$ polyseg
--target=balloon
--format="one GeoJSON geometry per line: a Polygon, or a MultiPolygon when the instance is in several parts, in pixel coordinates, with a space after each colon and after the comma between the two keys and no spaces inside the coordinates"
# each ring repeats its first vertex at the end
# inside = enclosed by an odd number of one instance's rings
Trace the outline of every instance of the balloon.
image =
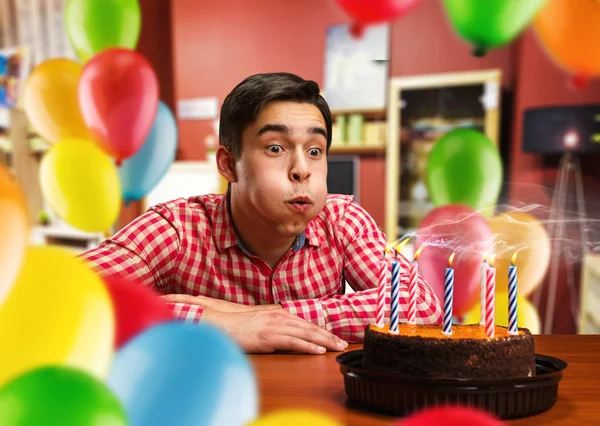
{"type": "Polygon", "coordinates": [[[104,284],[99,276],[68,250],[50,246],[29,247],[19,275],[14,287],[0,308],[0,341],[3,348],[0,352],[0,385],[32,368],[50,364],[75,366],[99,377],[104,377],[108,371],[113,350],[114,334],[114,318],[110,299],[104,284]]]}
{"type": "Polygon", "coordinates": [[[291,426],[341,426],[341,423],[324,414],[311,411],[288,409],[270,413],[247,425],[248,426],[278,426],[282,425],[291,426]]]}
{"type": "Polygon", "coordinates": [[[80,112],[77,93],[79,80],[82,72],[82,65],[72,60],[59,58],[47,60],[36,67],[26,80],[23,91],[24,107],[27,116],[35,130],[48,142],[55,143],[65,138],[90,138],[91,136],[80,112]]]}
{"type": "Polygon", "coordinates": [[[440,425],[449,426],[461,426],[465,425],[474,426],[503,426],[505,423],[486,412],[479,409],[462,406],[440,406],[417,412],[397,423],[397,426],[436,426],[440,425]]]}
{"type": "Polygon", "coordinates": [[[0,272],[0,306],[13,284],[18,274],[29,239],[29,220],[27,202],[20,186],[7,168],[0,164],[0,272]]]}
{"type": "Polygon", "coordinates": [[[483,256],[492,246],[493,235],[485,219],[469,207],[460,205],[447,205],[433,210],[425,217],[418,228],[415,243],[415,248],[424,247],[418,259],[419,272],[428,282],[440,300],[444,300],[444,272],[451,254],[455,251],[456,255],[452,265],[455,273],[453,308],[453,315],[459,316],[469,311],[480,296],[480,270],[483,256]]]}
{"type": "Polygon", "coordinates": [[[159,89],[157,77],[150,64],[145,57],[138,53],[127,49],[113,48],[96,55],[85,65],[80,81],[78,94],[80,107],[85,121],[99,146],[108,154],[119,161],[132,156],[139,150],[149,133],[157,113],[159,89]]]}
{"type": "MultiPolygon", "coordinates": [[[[517,296],[517,306],[518,326],[528,328],[534,334],[539,334],[541,329],[540,324],[540,319],[535,307],[525,296],[517,296]]],[[[507,291],[500,291],[496,290],[495,301],[495,325],[508,327],[508,295],[507,291]]],[[[477,324],[480,320],[480,302],[478,301],[470,311],[465,315],[464,324],[477,324]]],[[[497,275],[498,278],[498,270],[497,275]]]]}
{"type": "Polygon", "coordinates": [[[448,204],[464,204],[478,211],[485,216],[491,215],[501,190],[503,172],[501,159],[497,147],[483,134],[473,129],[462,128],[449,131],[436,143],[429,156],[427,166],[427,183],[431,200],[436,207],[448,204]]]}
{"type": "Polygon", "coordinates": [[[533,26],[540,41],[549,56],[560,66],[568,72],[575,74],[575,82],[580,87],[585,85],[588,79],[600,75],[600,34],[598,30],[600,26],[600,2],[596,0],[548,0],[547,4],[534,19],[533,26]]]}
{"type": "Polygon", "coordinates": [[[139,281],[129,278],[124,278],[115,276],[105,278],[105,282],[113,303],[115,314],[115,323],[116,327],[115,340],[115,347],[119,348],[133,337],[152,326],[165,321],[175,320],[173,313],[159,297],[159,294],[139,281]]]}
{"type": "Polygon", "coordinates": [[[484,56],[489,49],[506,45],[514,39],[521,33],[543,6],[547,0],[536,0],[518,1],[496,0],[444,0],[443,3],[448,17],[453,27],[462,38],[474,45],[473,55],[484,56]]]}
{"type": "Polygon", "coordinates": [[[506,212],[488,219],[488,224],[495,237],[494,251],[496,255],[495,264],[497,269],[496,280],[496,291],[508,291],[508,270],[513,254],[518,251],[516,262],[518,274],[518,291],[520,295],[528,295],[540,284],[546,274],[550,261],[551,247],[549,235],[543,225],[534,217],[527,213],[521,212],[506,212]]]}
{"type": "Polygon", "coordinates": [[[169,322],[159,324],[145,331],[128,342],[116,355],[108,381],[109,385],[124,404],[129,416],[131,426],[144,426],[152,424],[185,426],[222,425],[243,425],[256,418],[258,411],[258,393],[254,373],[250,363],[239,347],[222,332],[207,324],[197,324],[181,322],[169,322]]]}
{"type": "Polygon", "coordinates": [[[82,61],[86,62],[94,55],[108,48],[119,47],[135,49],[138,42],[141,24],[140,7],[137,0],[68,0],[65,6],[65,23],[70,42],[82,61]]]}
{"type": "Polygon", "coordinates": [[[26,426],[49,425],[76,426],[127,426],[127,416],[120,403],[104,383],[92,376],[78,369],[61,366],[45,366],[27,372],[13,380],[0,389],[0,416],[3,426],[26,426]]]}
{"type": "Polygon", "coordinates": [[[351,30],[353,34],[357,36],[361,35],[364,29],[364,25],[369,24],[378,24],[394,20],[405,14],[418,3],[419,0],[372,0],[368,1],[360,0],[337,0],[337,2],[342,9],[354,19],[354,22],[351,30]]]}
{"type": "Polygon", "coordinates": [[[168,107],[160,101],[158,111],[150,133],[139,151],[132,157],[124,161],[118,171],[122,188],[122,198],[127,202],[140,200],[157,185],[168,170],[176,157],[178,134],[176,121],[168,107]]]}
{"type": "Polygon", "coordinates": [[[42,159],[40,166],[40,177],[42,193],[55,212],[71,225],[79,229],[90,232],[103,232],[108,230],[118,218],[121,205],[119,177],[115,166],[111,159],[105,154],[92,142],[81,139],[66,139],[51,147],[42,159]]]}

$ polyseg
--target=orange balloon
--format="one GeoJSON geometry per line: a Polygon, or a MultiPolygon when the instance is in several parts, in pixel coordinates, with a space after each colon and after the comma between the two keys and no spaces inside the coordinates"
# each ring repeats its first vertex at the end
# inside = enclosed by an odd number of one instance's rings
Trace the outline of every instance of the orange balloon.
{"type": "Polygon", "coordinates": [[[25,111],[34,129],[48,142],[54,143],[67,138],[79,138],[90,139],[91,135],[84,121],[79,108],[78,93],[79,80],[83,70],[80,64],[72,60],[59,58],[47,60],[36,67],[25,82],[23,95],[25,111]]]}
{"type": "Polygon", "coordinates": [[[534,19],[533,26],[542,44],[551,58],[568,71],[576,75],[577,79],[586,79],[600,75],[600,0],[549,0],[534,19]]]}
{"type": "Polygon", "coordinates": [[[511,263],[512,256],[517,252],[516,262],[518,281],[518,293],[523,296],[528,295],[540,284],[545,275],[550,262],[551,249],[549,236],[543,225],[534,217],[528,213],[518,212],[507,212],[488,219],[488,224],[495,238],[494,246],[496,273],[496,292],[508,292],[508,268],[511,263]]]}
{"type": "Polygon", "coordinates": [[[0,164],[0,279],[0,304],[2,303],[18,275],[27,244],[29,235],[28,211],[25,197],[18,183],[7,168],[0,164]]]}

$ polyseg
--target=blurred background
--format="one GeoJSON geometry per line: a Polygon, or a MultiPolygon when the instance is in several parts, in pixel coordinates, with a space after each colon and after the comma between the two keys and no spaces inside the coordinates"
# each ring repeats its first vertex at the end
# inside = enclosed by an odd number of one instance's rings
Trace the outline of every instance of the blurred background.
{"type": "MultiPolygon", "coordinates": [[[[423,274],[440,274],[427,266],[456,250],[463,254],[465,289],[478,285],[481,256],[492,247],[498,257],[498,276],[503,276],[513,252],[519,251],[521,318],[525,325],[540,333],[600,333],[599,187],[600,117],[600,3],[594,0],[494,1],[482,10],[480,2],[453,0],[390,1],[310,0],[298,1],[264,0],[139,0],[139,22],[128,16],[105,22],[110,6],[99,6],[90,17],[80,10],[66,10],[66,0],[0,0],[0,160],[16,177],[26,196],[33,244],[63,246],[79,252],[95,246],[157,202],[209,192],[223,192],[225,187],[212,160],[218,141],[219,110],[225,96],[241,80],[254,73],[285,71],[318,82],[334,116],[333,144],[329,154],[329,192],[351,194],[371,214],[389,241],[414,232],[416,245],[427,244],[439,250],[423,261],[423,274]],[[138,85],[123,83],[140,103],[128,122],[147,123],[144,135],[132,135],[98,113],[98,97],[105,96],[91,72],[125,76],[121,62],[102,54],[102,27],[110,24],[122,31],[113,45],[134,51],[138,85]],[[107,187],[115,171],[98,159],[98,175],[81,176],[89,168],[81,162],[71,174],[59,160],[58,143],[67,135],[105,141],[97,144],[119,164],[119,187],[107,187]],[[59,173],[66,182],[89,182],[87,189],[73,188],[72,193],[50,182],[59,173]],[[92,136],[60,131],[84,121],[92,136]],[[149,122],[141,106],[160,103],[149,122]],[[56,117],[71,107],[77,116],[56,117]],[[65,87],[74,87],[72,108],[65,87]],[[125,141],[108,138],[116,134],[131,136],[125,141]],[[91,212],[104,212],[96,222],[91,212]]],[[[474,299],[455,319],[460,323],[479,309],[474,299]]],[[[107,101],[118,103],[125,94],[114,93],[107,101]]],[[[409,257],[417,246],[408,246],[409,257]]]]}

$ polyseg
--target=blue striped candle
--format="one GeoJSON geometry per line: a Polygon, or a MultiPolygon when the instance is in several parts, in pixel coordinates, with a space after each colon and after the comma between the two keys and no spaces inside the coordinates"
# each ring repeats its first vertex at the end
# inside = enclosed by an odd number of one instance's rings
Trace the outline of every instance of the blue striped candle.
{"type": "Polygon", "coordinates": [[[400,265],[398,261],[394,260],[392,264],[392,277],[391,290],[391,294],[390,321],[390,326],[389,330],[391,333],[398,334],[399,312],[400,269],[400,265]]]}
{"type": "Polygon", "coordinates": [[[514,335],[518,334],[518,306],[517,302],[518,292],[517,272],[517,268],[514,263],[516,259],[516,252],[513,256],[511,265],[509,266],[508,273],[508,307],[509,329],[509,334],[514,335]]]}
{"type": "Polygon", "coordinates": [[[454,275],[454,271],[452,267],[452,262],[454,258],[454,253],[450,256],[448,266],[445,271],[444,284],[444,303],[443,324],[443,328],[442,333],[445,335],[452,335],[452,322],[453,300],[454,275]]]}

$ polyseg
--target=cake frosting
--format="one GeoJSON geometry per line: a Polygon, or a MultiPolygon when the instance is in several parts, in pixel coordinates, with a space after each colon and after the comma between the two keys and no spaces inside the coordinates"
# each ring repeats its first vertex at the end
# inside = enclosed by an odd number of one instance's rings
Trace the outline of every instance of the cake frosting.
{"type": "Polygon", "coordinates": [[[363,368],[391,374],[423,378],[454,379],[498,379],[527,377],[535,374],[535,353],[533,337],[528,329],[520,327],[516,335],[509,334],[507,327],[495,326],[495,338],[487,338],[484,327],[479,325],[453,325],[451,336],[442,335],[442,327],[435,325],[423,325],[399,324],[399,334],[390,333],[388,324],[381,328],[369,324],[365,333],[362,364],[363,368]]]}

